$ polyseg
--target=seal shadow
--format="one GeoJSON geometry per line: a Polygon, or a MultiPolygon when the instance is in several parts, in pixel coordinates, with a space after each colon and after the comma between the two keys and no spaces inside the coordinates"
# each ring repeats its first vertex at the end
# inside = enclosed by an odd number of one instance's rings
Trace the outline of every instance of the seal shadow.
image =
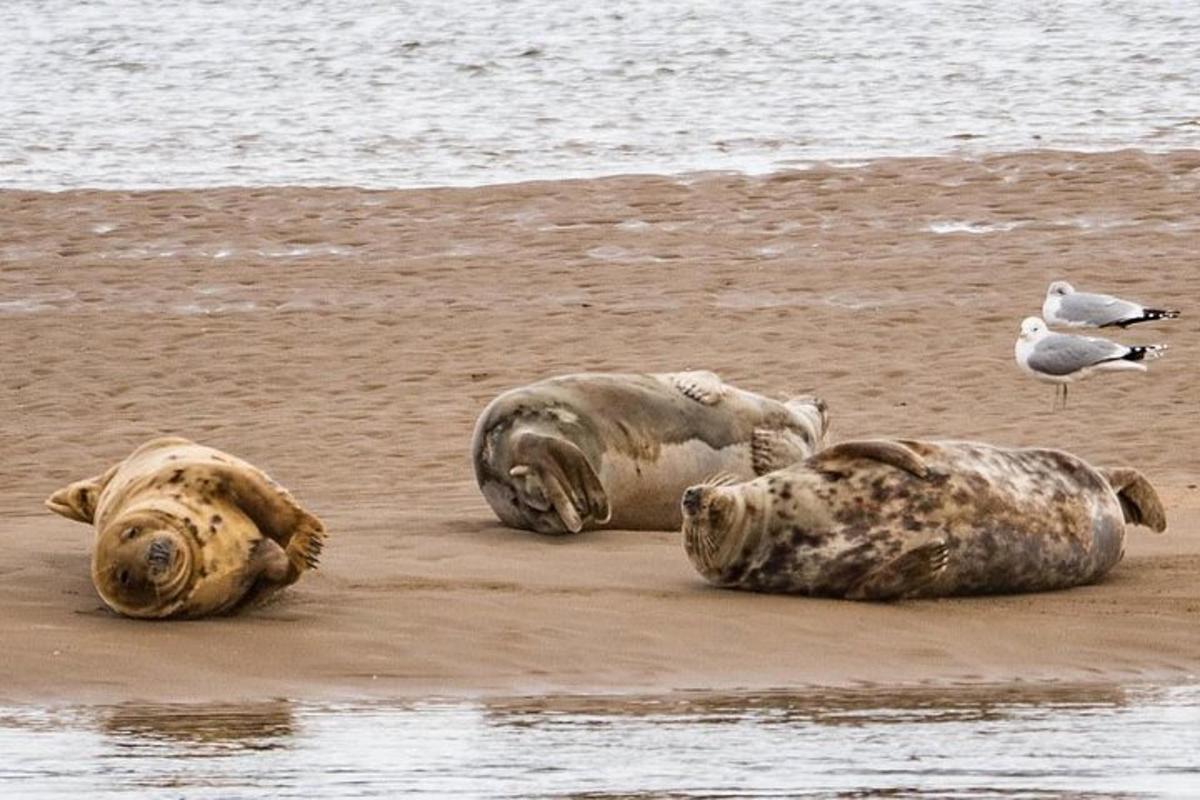
{"type": "Polygon", "coordinates": [[[496,520],[479,517],[461,517],[447,519],[443,527],[450,534],[483,540],[498,541],[528,542],[533,541],[551,545],[562,546],[574,543],[599,541],[605,534],[622,533],[647,533],[643,532],[623,532],[616,529],[607,529],[585,530],[578,533],[558,535],[544,534],[533,531],[508,527],[496,520]]]}

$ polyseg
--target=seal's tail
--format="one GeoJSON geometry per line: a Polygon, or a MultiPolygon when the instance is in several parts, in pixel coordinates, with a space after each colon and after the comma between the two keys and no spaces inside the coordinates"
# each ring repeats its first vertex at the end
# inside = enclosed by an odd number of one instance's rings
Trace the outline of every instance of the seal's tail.
{"type": "Polygon", "coordinates": [[[1099,470],[1117,495],[1126,522],[1146,526],[1159,533],[1165,531],[1167,523],[1164,507],[1153,486],[1139,471],[1128,468],[1112,468],[1099,470]]]}

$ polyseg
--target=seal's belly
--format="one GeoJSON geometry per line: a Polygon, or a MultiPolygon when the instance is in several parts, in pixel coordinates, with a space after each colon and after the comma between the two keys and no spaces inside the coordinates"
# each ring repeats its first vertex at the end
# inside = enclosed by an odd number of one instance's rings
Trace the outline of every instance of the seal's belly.
{"type": "Polygon", "coordinates": [[[948,545],[950,557],[944,572],[912,596],[931,596],[1041,591],[1077,585],[1097,579],[1120,560],[1123,553],[1124,520],[1116,500],[1070,477],[1053,472],[1028,470],[1017,464],[1005,470],[980,471],[964,464],[933,485],[902,474],[870,488],[879,502],[874,515],[844,522],[835,535],[840,536],[847,551],[858,546],[863,555],[880,564],[922,544],[941,538],[948,545]]]}
{"type": "Polygon", "coordinates": [[[668,530],[681,528],[682,520],[680,501],[685,489],[724,472],[739,481],[755,478],[749,442],[741,442],[717,449],[695,438],[683,443],[661,445],[655,459],[636,459],[613,451],[603,454],[599,475],[614,513],[606,528],[645,530],[668,530]]]}
{"type": "Polygon", "coordinates": [[[951,556],[945,571],[929,585],[914,595],[925,596],[1043,591],[1088,583],[1100,577],[1119,561],[1123,555],[1124,523],[1118,508],[1107,509],[1090,498],[1078,497],[1054,503],[1029,502],[1004,514],[984,514],[943,527],[935,534],[947,541],[951,556]]]}
{"type": "Polygon", "coordinates": [[[255,524],[235,505],[225,502],[209,504],[202,510],[204,526],[198,525],[199,564],[193,590],[186,599],[184,613],[193,616],[221,613],[235,605],[242,599],[252,582],[248,569],[254,549],[263,536],[255,524]]]}

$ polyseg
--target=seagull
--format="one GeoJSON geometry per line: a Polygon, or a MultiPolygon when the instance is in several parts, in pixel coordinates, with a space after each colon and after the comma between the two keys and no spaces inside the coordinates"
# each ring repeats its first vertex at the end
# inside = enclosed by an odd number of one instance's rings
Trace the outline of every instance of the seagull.
{"type": "Polygon", "coordinates": [[[1037,317],[1028,317],[1022,322],[1020,333],[1015,345],[1015,360],[1021,369],[1039,380],[1055,383],[1055,408],[1058,400],[1058,386],[1062,385],[1063,408],[1066,408],[1068,384],[1100,371],[1136,370],[1145,372],[1146,366],[1142,362],[1160,357],[1168,345],[1125,346],[1102,338],[1055,333],[1048,330],[1045,322],[1037,317]]]}
{"type": "Polygon", "coordinates": [[[1071,284],[1065,281],[1054,281],[1048,287],[1042,309],[1046,322],[1050,324],[1074,327],[1104,327],[1117,326],[1123,328],[1136,323],[1180,317],[1180,311],[1146,308],[1140,304],[1108,295],[1076,291],[1071,284]]]}

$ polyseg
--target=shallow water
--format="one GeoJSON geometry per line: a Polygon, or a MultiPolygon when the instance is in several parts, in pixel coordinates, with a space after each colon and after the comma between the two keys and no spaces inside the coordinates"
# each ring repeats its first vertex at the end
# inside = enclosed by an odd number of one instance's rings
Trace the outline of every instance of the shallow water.
{"type": "Polygon", "coordinates": [[[564,0],[463,0],[458,3],[308,0],[248,4],[228,0],[15,0],[0,5],[0,186],[43,188],[312,184],[406,187],[636,172],[673,173],[711,169],[766,171],[818,160],[1053,147],[1084,150],[1133,146],[1159,150],[1200,146],[1200,106],[1194,83],[1200,71],[1200,4],[1168,0],[1073,3],[901,0],[847,4],[833,0],[575,3],[564,0]]]}
{"type": "Polygon", "coordinates": [[[325,705],[271,701],[246,705],[116,705],[55,710],[11,707],[0,711],[0,788],[7,797],[121,796],[133,789],[149,797],[320,797],[455,796],[524,797],[856,797],[889,790],[906,797],[1197,797],[1200,788],[1200,686],[1163,688],[1095,686],[1014,686],[901,691],[863,690],[809,694],[676,695],[635,698],[576,696],[499,700],[325,705]]]}

